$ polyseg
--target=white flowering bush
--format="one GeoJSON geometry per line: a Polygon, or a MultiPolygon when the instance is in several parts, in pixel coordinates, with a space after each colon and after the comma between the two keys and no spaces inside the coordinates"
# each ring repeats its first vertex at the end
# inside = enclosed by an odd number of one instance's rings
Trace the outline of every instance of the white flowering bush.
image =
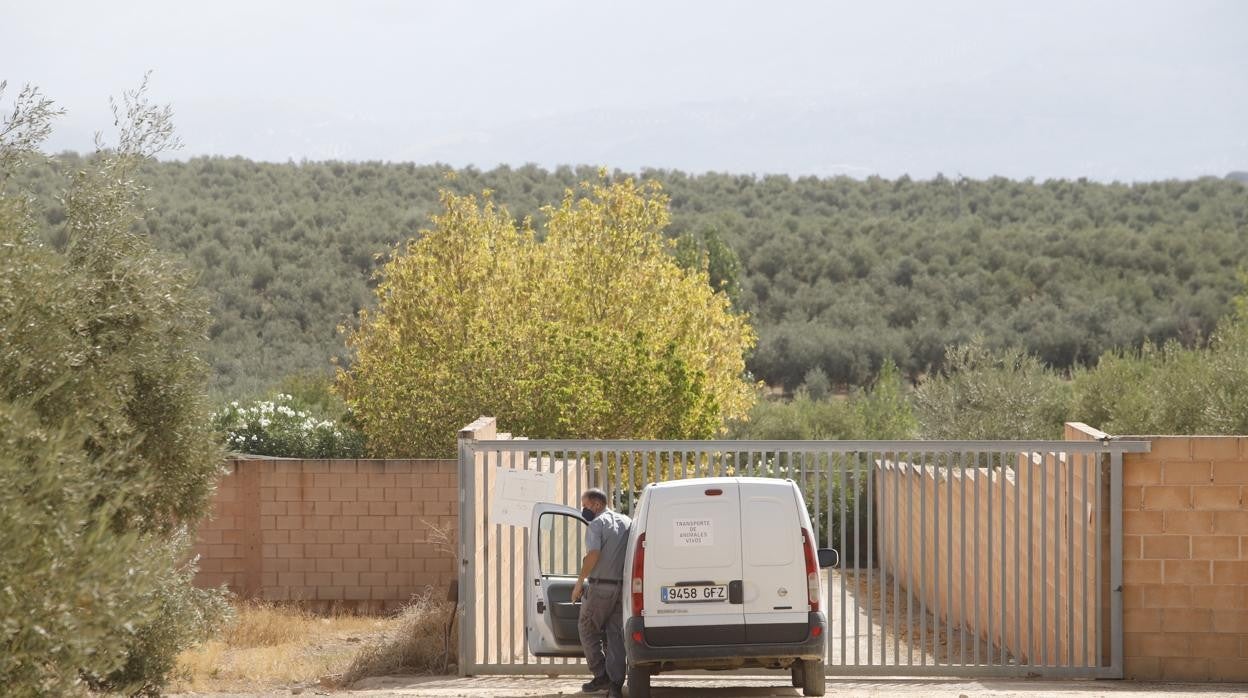
{"type": "Polygon", "coordinates": [[[213,426],[224,435],[227,448],[237,453],[300,458],[354,458],[364,456],[364,439],[361,433],[349,425],[318,417],[301,405],[290,395],[278,394],[271,400],[260,400],[245,404],[233,401],[220,411],[213,414],[213,426]]]}

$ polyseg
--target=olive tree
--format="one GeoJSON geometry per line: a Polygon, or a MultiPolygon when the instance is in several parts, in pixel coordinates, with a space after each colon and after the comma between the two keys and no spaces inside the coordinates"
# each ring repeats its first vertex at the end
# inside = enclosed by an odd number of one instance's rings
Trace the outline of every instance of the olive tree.
{"type": "MultiPolygon", "coordinates": [[[[120,137],[69,175],[62,200],[67,213],[56,245],[47,243],[34,231],[33,214],[43,202],[21,191],[0,190],[0,547],[0,684],[15,695],[61,694],[86,684],[130,692],[156,692],[172,669],[177,652],[195,640],[221,610],[221,595],[192,589],[186,557],[187,529],[204,513],[222,456],[202,399],[207,370],[195,354],[209,316],[188,272],[158,253],[133,229],[144,213],[138,166],[174,144],[169,111],[148,102],[145,82],[114,106],[120,137]]],[[[6,175],[35,156],[57,110],[36,89],[22,90],[0,130],[0,188],[12,181],[6,175]]]]}
{"type": "Polygon", "coordinates": [[[1070,389],[1060,376],[1035,357],[1018,348],[993,351],[977,339],[968,344],[948,347],[942,369],[922,383],[914,394],[915,413],[922,436],[937,439],[1036,439],[1059,438],[1070,407],[1070,389]]]}

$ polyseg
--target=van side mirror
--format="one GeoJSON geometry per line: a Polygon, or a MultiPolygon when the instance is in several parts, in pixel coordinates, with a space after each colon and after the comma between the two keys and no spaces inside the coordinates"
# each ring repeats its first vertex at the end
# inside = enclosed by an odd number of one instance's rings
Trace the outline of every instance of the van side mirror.
{"type": "Polygon", "coordinates": [[[818,564],[820,568],[827,568],[836,567],[839,562],[839,554],[835,549],[827,548],[817,550],[818,564]]]}

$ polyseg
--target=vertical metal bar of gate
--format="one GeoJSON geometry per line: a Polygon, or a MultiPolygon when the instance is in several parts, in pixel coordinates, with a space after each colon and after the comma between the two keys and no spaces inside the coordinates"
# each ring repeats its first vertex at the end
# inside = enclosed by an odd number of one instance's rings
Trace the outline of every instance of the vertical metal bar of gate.
{"type": "Polygon", "coordinates": [[[475,574],[473,562],[475,558],[475,537],[472,529],[476,519],[475,502],[476,485],[472,468],[470,464],[474,457],[462,433],[458,441],[458,462],[457,475],[459,490],[458,546],[460,553],[457,567],[458,579],[457,597],[462,608],[458,641],[458,656],[461,675],[467,669],[476,665],[476,659],[472,651],[473,633],[464,630],[475,618],[475,605],[471,599],[476,589],[470,577],[475,574]]]}
{"type": "MultiPolygon", "coordinates": [[[[927,596],[926,592],[928,579],[927,566],[926,535],[920,535],[920,569],[919,580],[920,612],[920,640],[922,644],[922,650],[920,654],[921,666],[926,667],[929,654],[927,636],[927,596]]],[[[921,527],[926,527],[926,495],[928,476],[929,453],[924,450],[922,458],[922,468],[919,479],[920,501],[920,515],[921,527]]],[[[935,654],[934,646],[930,654],[935,654]]]]}
{"type": "MultiPolygon", "coordinates": [[[[847,566],[845,557],[848,553],[846,526],[846,511],[847,507],[846,498],[847,476],[846,470],[847,466],[845,454],[836,454],[837,471],[837,481],[840,492],[839,501],[840,547],[842,558],[838,575],[840,590],[840,665],[844,666],[847,662],[845,650],[847,639],[847,619],[846,615],[847,603],[847,584],[844,572],[847,566]]],[[[829,463],[834,459],[829,454],[829,463]]]]}
{"type": "MultiPolygon", "coordinates": [[[[962,534],[958,537],[962,544],[960,554],[962,573],[966,574],[966,480],[966,462],[970,461],[972,465],[972,473],[975,466],[974,453],[966,453],[971,457],[961,461],[962,466],[957,474],[957,481],[962,490],[958,499],[961,503],[962,529],[962,534]]],[[[960,649],[962,664],[966,664],[966,625],[968,614],[966,610],[966,587],[965,578],[962,583],[957,585],[962,593],[961,623],[958,629],[957,639],[958,649],[960,649]]],[[[976,598],[975,603],[976,609],[980,604],[980,599],[976,598]]],[[[980,637],[980,633],[975,633],[976,638],[980,637]]],[[[976,655],[975,662],[981,661],[976,655]]]]}
{"type": "Polygon", "coordinates": [[[1120,678],[1123,672],[1123,642],[1122,631],[1123,627],[1122,552],[1123,543],[1122,536],[1122,451],[1112,450],[1110,454],[1111,463],[1110,472],[1110,536],[1111,580],[1110,584],[1111,646],[1111,670],[1120,678]]]}
{"type": "MultiPolygon", "coordinates": [[[[915,531],[923,531],[915,526],[915,487],[911,482],[915,477],[914,464],[915,452],[910,452],[910,462],[906,464],[906,566],[910,568],[910,574],[914,577],[915,569],[915,531]]],[[[907,580],[906,587],[906,637],[911,639],[906,644],[906,667],[915,666],[915,595],[911,583],[907,580]]],[[[922,647],[918,656],[922,659],[922,647]]]]}

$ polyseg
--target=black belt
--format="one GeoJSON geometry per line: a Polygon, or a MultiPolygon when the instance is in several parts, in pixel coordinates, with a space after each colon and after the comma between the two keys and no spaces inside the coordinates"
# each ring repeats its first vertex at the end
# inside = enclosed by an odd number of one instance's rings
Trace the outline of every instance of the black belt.
{"type": "Polygon", "coordinates": [[[598,583],[612,585],[618,585],[622,583],[623,580],[615,579],[591,578],[587,579],[591,583],[598,583]]]}

